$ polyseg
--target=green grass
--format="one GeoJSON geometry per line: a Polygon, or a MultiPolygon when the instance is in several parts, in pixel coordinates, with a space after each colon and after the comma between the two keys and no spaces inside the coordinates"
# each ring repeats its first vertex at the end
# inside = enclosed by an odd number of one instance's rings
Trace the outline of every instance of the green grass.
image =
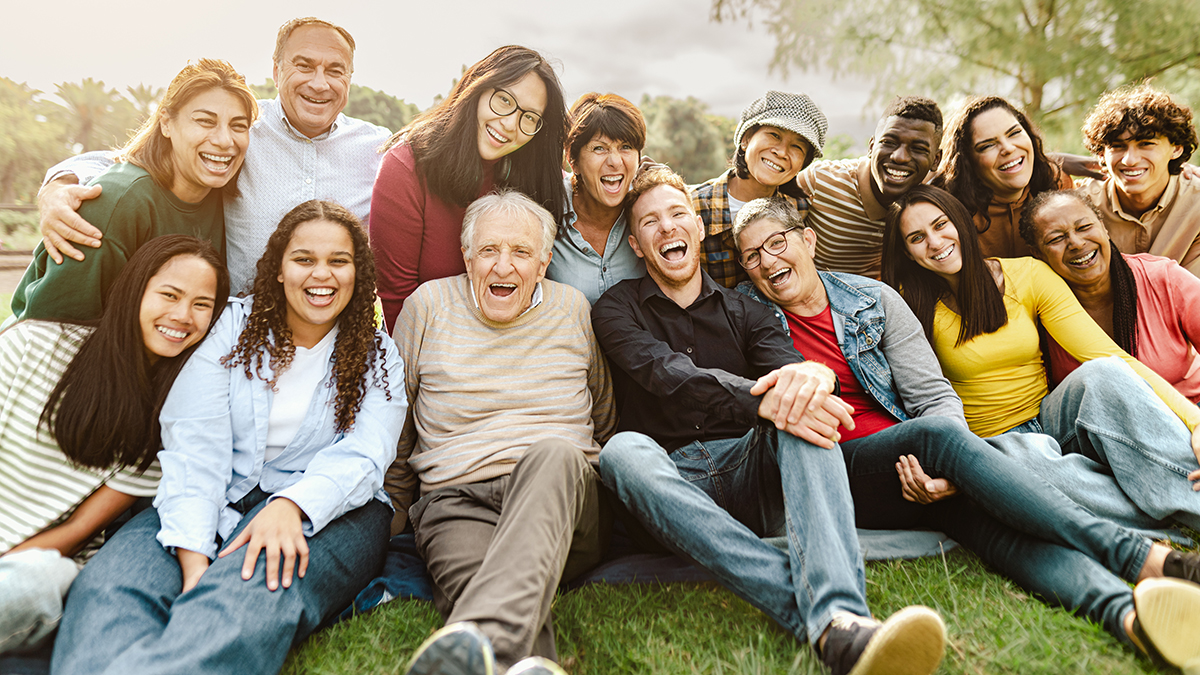
{"type": "MultiPolygon", "coordinates": [[[[715,584],[669,584],[663,585],[591,586],[559,596],[553,606],[560,661],[572,675],[627,675],[633,673],[740,675],[776,673],[815,675],[825,673],[814,653],[745,602],[715,584]]],[[[1005,579],[988,571],[974,555],[960,549],[941,557],[867,564],[868,599],[875,614],[881,618],[909,604],[926,604],[941,612],[948,625],[949,645],[939,673],[1008,673],[1033,674],[1154,672],[1153,667],[1100,628],[1032,598],[1005,579]]],[[[283,674],[400,674],[412,651],[442,622],[430,603],[397,600],[370,613],[313,636],[291,654],[283,674]]]]}

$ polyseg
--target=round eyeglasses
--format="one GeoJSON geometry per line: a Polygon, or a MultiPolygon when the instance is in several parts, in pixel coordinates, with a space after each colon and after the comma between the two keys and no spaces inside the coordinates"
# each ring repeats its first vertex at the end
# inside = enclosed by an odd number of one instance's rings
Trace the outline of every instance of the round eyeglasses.
{"type": "Polygon", "coordinates": [[[799,226],[793,226],[782,231],[776,232],[768,236],[762,245],[741,252],[738,259],[741,266],[747,270],[757,268],[761,262],[761,256],[760,251],[765,251],[775,256],[782,254],[787,248],[787,233],[801,228],[799,226]]]}
{"type": "Polygon", "coordinates": [[[512,94],[505,90],[497,88],[489,98],[489,107],[496,115],[507,116],[515,112],[519,112],[518,127],[521,132],[529,136],[536,134],[542,128],[543,122],[542,116],[538,113],[521,108],[512,94]]]}

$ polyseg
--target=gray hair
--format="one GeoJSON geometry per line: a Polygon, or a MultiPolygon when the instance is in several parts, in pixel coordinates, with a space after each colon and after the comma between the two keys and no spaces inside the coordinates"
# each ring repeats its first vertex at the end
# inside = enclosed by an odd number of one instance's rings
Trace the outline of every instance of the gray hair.
{"type": "Polygon", "coordinates": [[[802,228],[806,226],[798,211],[788,200],[778,196],[764,198],[758,198],[746,203],[738,212],[732,230],[735,244],[740,248],[739,239],[742,232],[753,223],[763,219],[771,219],[783,224],[785,228],[798,227],[802,228]]]}
{"type": "Polygon", "coordinates": [[[547,210],[519,191],[508,189],[502,189],[478,198],[468,206],[464,216],[461,235],[461,245],[469,259],[474,257],[473,243],[476,223],[486,215],[498,215],[511,220],[523,217],[533,218],[542,227],[541,248],[539,257],[542,262],[546,262],[550,256],[558,226],[555,220],[547,210]]]}

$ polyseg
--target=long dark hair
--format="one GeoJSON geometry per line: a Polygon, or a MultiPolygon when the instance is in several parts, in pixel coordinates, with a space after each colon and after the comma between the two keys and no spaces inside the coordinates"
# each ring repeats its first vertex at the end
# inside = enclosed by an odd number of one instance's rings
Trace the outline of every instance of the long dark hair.
{"type": "MultiPolygon", "coordinates": [[[[1057,169],[1045,154],[1041,135],[1028,116],[1005,99],[997,96],[972,97],[950,118],[942,143],[942,160],[934,184],[945,189],[955,196],[967,209],[970,214],[986,216],[994,193],[980,178],[974,164],[974,157],[972,125],[975,118],[982,113],[999,107],[1012,114],[1030,138],[1034,152],[1033,161],[1033,172],[1028,186],[1030,195],[1057,188],[1057,169]]],[[[983,231],[991,225],[989,220],[983,231]]]]}
{"type": "MultiPolygon", "coordinates": [[[[1136,281],[1131,268],[1110,237],[1109,241],[1110,251],[1109,274],[1112,301],[1113,339],[1124,351],[1136,358],[1138,350],[1137,321],[1137,309],[1138,299],[1136,281]]],[[[1040,243],[1036,227],[1039,213],[1056,198],[1072,200],[1090,209],[1095,215],[1099,224],[1103,227],[1103,217],[1096,205],[1079,190],[1058,190],[1040,193],[1026,202],[1022,210],[1019,223],[1019,233],[1032,251],[1040,253],[1040,243]]]]}
{"type": "Polygon", "coordinates": [[[1002,295],[980,251],[977,232],[965,207],[949,192],[933,186],[923,185],[914,188],[894,202],[889,208],[883,239],[882,280],[901,293],[921,323],[928,338],[933,342],[933,324],[937,302],[946,296],[955,296],[962,321],[955,346],[960,345],[979,335],[993,332],[1004,326],[1008,319],[1002,295]],[[909,206],[920,202],[928,203],[940,209],[957,229],[962,267],[959,273],[958,293],[954,293],[943,278],[918,264],[908,256],[900,225],[902,215],[909,206]]]}
{"type": "Polygon", "coordinates": [[[563,213],[566,195],[561,172],[562,156],[567,130],[566,109],[561,85],[552,67],[538,52],[524,47],[510,45],[497,49],[467,70],[442,102],[418,117],[384,144],[387,149],[403,141],[411,146],[420,175],[429,190],[445,203],[465,207],[478,197],[484,169],[478,150],[478,107],[480,99],[488,90],[512,85],[531,72],[536,73],[545,86],[548,101],[542,114],[543,126],[525,145],[503,158],[496,170],[496,187],[519,189],[553,214],[563,213]]]}
{"type": "MultiPolygon", "coordinates": [[[[325,220],[341,225],[350,234],[354,248],[355,283],[352,296],[338,318],[338,330],[333,353],[333,381],[336,388],[335,416],[337,432],[345,432],[352,428],[368,387],[366,373],[384,354],[382,338],[375,329],[376,272],[373,255],[361,223],[357,217],[342,206],[330,201],[310,200],[298,205],[285,215],[268,241],[266,250],[257,263],[252,311],[236,345],[221,361],[230,368],[241,366],[247,378],[259,377],[274,387],[280,374],[289,366],[295,354],[292,332],[287,323],[288,304],[282,283],[278,279],[286,249],[296,229],[303,224],[318,220],[325,220]],[[264,354],[273,373],[270,378],[263,374],[264,354]]],[[[390,401],[386,366],[381,365],[382,385],[390,401]]]]}
{"type": "Polygon", "coordinates": [[[103,470],[115,465],[136,466],[143,471],[152,463],[160,447],[159,412],[178,373],[202,339],[175,357],[158,359],[152,366],[147,356],[140,323],[142,301],[148,282],[168,263],[180,256],[195,256],[212,267],[217,276],[217,290],[210,327],[216,323],[229,296],[229,276],[222,259],[210,243],[186,235],[169,235],[151,239],[130,258],[110,289],[101,318],[88,324],[97,326],[85,340],[53,390],[42,411],[41,423],[47,426],[62,451],[74,464],[103,470]]]}

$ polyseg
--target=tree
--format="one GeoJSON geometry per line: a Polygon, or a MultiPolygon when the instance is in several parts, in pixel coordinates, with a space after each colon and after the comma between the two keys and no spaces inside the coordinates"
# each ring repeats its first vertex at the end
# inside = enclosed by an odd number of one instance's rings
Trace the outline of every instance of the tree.
{"type": "Polygon", "coordinates": [[[126,91],[129,99],[132,103],[138,116],[137,126],[139,126],[155,112],[165,91],[163,88],[140,84],[135,87],[127,87],[126,91]]]}
{"type": "Polygon", "coordinates": [[[59,107],[39,100],[39,91],[5,78],[0,78],[0,204],[18,201],[32,204],[46,168],[70,155],[66,140],[66,130],[58,123],[52,120],[52,108],[59,107]]]}
{"type": "Polygon", "coordinates": [[[102,81],[86,78],[80,83],[60,83],[56,85],[57,95],[66,105],[66,124],[71,130],[71,140],[80,146],[82,152],[120,146],[128,139],[129,133],[137,124],[138,116],[133,104],[120,96],[116,90],[107,88],[102,81]]]}
{"type": "Polygon", "coordinates": [[[732,137],[737,121],[708,113],[707,105],[692,97],[677,99],[666,96],[651,97],[646,94],[639,104],[647,124],[647,144],[643,152],[658,161],[668,164],[689,183],[698,183],[718,175],[726,169],[732,149],[732,137]]]}
{"type": "Polygon", "coordinates": [[[786,72],[789,67],[866,75],[874,80],[876,99],[882,101],[901,93],[920,93],[947,100],[975,93],[998,93],[1016,101],[1053,136],[1067,134],[1078,145],[1078,124],[1104,90],[1154,76],[1164,83],[1192,83],[1200,72],[1200,2],[1171,0],[878,0],[713,0],[712,15],[715,20],[763,20],[776,42],[773,66],[786,72]]]}

